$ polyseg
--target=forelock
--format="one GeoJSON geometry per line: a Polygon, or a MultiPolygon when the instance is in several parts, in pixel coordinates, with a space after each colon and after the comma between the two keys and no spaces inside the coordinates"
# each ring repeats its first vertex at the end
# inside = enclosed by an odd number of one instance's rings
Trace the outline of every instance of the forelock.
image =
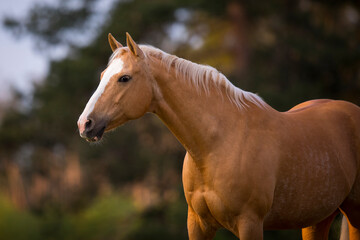
{"type": "Polygon", "coordinates": [[[109,59],[108,63],[108,67],[110,65],[113,60],[120,57],[126,52],[126,48],[125,47],[121,47],[121,48],[116,49],[112,54],[109,59]]]}

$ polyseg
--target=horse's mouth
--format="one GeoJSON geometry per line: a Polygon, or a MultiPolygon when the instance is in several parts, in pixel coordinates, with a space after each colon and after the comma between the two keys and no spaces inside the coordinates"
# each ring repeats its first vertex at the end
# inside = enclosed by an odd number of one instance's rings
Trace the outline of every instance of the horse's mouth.
{"type": "Polygon", "coordinates": [[[96,142],[101,140],[106,128],[106,126],[104,126],[94,135],[96,136],[90,137],[86,137],[86,141],[91,142],[96,142]]]}

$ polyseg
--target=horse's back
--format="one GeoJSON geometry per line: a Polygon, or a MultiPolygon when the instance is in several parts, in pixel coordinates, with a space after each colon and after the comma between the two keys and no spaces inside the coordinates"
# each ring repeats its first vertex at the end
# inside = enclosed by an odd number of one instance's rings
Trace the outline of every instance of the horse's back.
{"type": "Polygon", "coordinates": [[[333,146],[338,152],[338,156],[340,162],[350,162],[351,168],[347,173],[352,176],[350,172],[354,171],[354,177],[360,175],[360,107],[350,102],[339,100],[319,99],[305,102],[298,105],[289,110],[286,114],[292,116],[296,119],[301,119],[308,124],[316,124],[318,129],[323,129],[326,140],[335,146],[333,146]],[[345,156],[345,152],[348,154],[345,156]],[[309,121],[303,120],[308,119],[309,121]]]}
{"type": "Polygon", "coordinates": [[[360,107],[352,103],[346,101],[325,99],[318,99],[304,102],[295,106],[288,111],[283,113],[296,121],[302,121],[306,124],[317,124],[321,128],[325,129],[325,133],[338,132],[337,140],[340,140],[339,137],[344,137],[343,141],[347,142],[354,146],[352,150],[357,153],[358,165],[360,165],[360,107]]]}
{"type": "Polygon", "coordinates": [[[308,109],[315,106],[330,102],[334,101],[333,100],[327,99],[317,99],[315,100],[310,100],[299,104],[295,106],[288,111],[289,113],[298,112],[308,109]]]}
{"type": "Polygon", "coordinates": [[[346,101],[325,99],[318,99],[316,100],[312,100],[301,103],[295,106],[288,111],[283,113],[283,114],[296,121],[303,121],[305,125],[308,124],[316,124],[328,127],[325,132],[330,132],[334,130],[339,129],[352,132],[352,136],[348,136],[351,141],[360,141],[360,107],[352,103],[346,101]]]}

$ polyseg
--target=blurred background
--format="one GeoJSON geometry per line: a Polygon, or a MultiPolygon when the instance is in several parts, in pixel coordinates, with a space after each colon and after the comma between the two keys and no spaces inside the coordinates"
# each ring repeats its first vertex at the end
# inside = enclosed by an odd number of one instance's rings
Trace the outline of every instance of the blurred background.
{"type": "MultiPolygon", "coordinates": [[[[153,114],[131,122],[111,133],[99,144],[89,144],[78,136],[76,122],[85,105],[98,84],[100,73],[106,66],[111,51],[106,36],[110,31],[120,42],[125,43],[125,32],[129,32],[137,43],[146,43],[195,62],[211,65],[222,71],[237,87],[257,93],[274,108],[284,111],[301,102],[316,98],[343,99],[360,105],[360,1],[341,0],[314,1],[304,0],[233,1],[196,0],[13,0],[0,2],[1,26],[0,33],[0,239],[54,240],[147,239],[187,239],[186,220],[187,207],[182,189],[181,176],[184,149],[160,121],[153,114]]],[[[265,239],[300,239],[300,230],[265,231],[265,239]]],[[[216,239],[236,239],[231,233],[224,230],[216,234],[216,239]]],[[[331,239],[337,239],[339,232],[339,217],[331,229],[331,239]]]]}

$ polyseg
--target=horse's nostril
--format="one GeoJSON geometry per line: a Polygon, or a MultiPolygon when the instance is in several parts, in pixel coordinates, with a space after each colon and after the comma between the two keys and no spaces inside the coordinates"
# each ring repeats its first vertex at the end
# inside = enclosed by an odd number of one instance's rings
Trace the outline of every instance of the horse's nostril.
{"type": "Polygon", "coordinates": [[[92,129],[94,125],[94,121],[91,119],[87,119],[86,123],[85,124],[85,131],[87,131],[87,132],[92,130],[92,129]]]}

